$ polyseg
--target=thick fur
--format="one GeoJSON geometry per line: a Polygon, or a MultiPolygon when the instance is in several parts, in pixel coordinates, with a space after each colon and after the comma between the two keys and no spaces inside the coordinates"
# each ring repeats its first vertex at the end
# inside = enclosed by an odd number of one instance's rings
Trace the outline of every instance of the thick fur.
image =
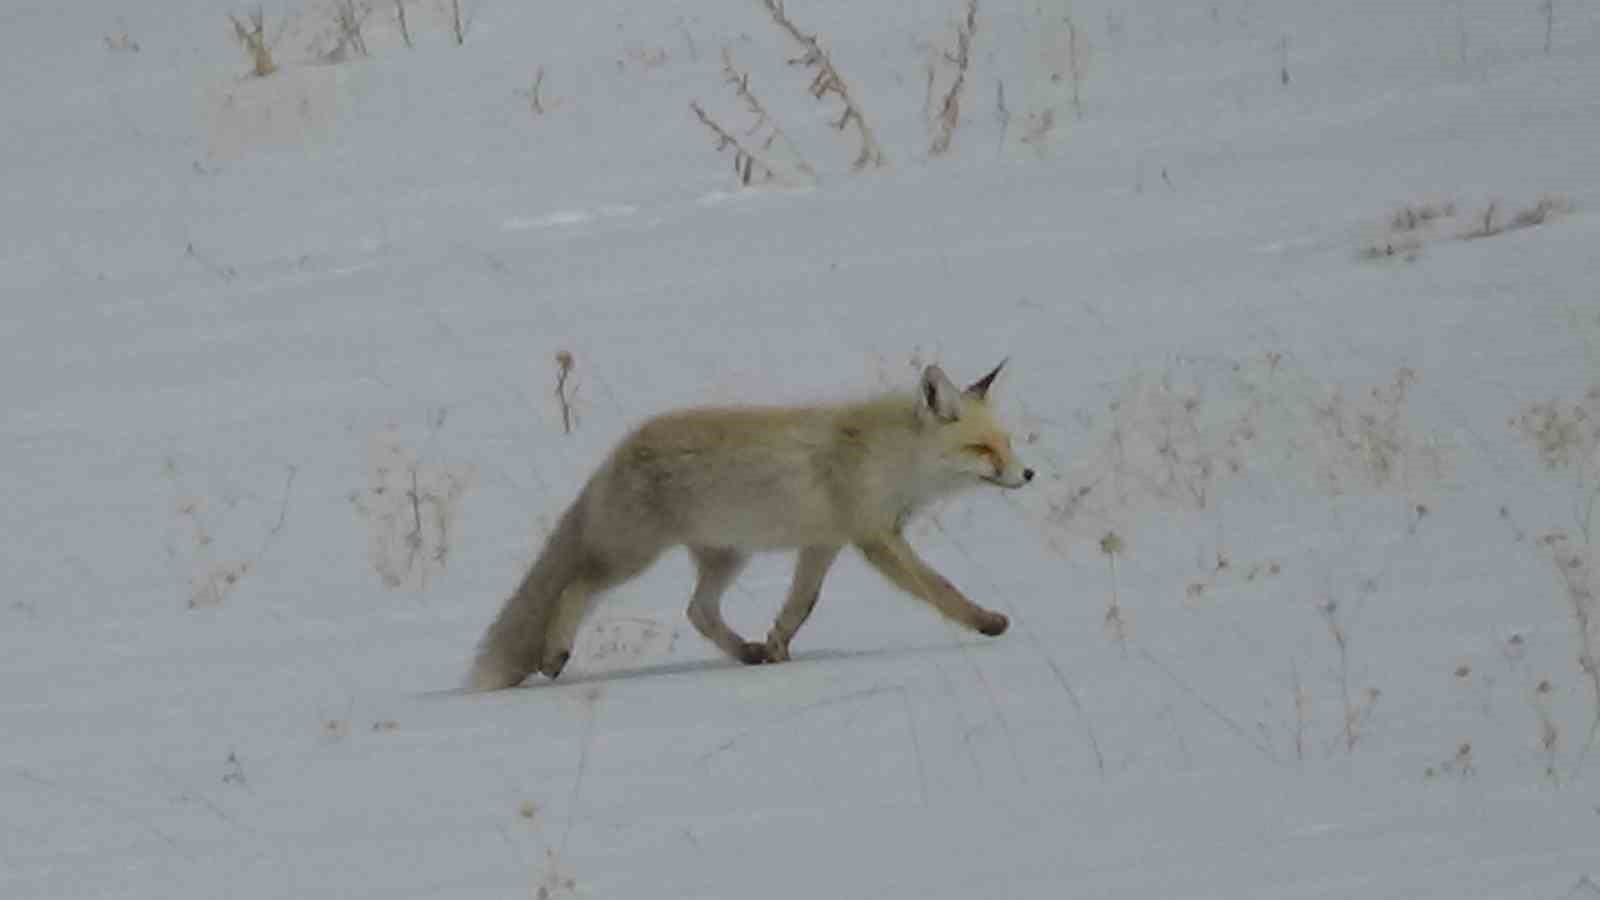
{"type": "Polygon", "coordinates": [[[852,544],[894,584],[928,602],[946,616],[983,634],[998,635],[1007,628],[1006,616],[976,606],[916,555],[901,535],[909,517],[935,499],[984,483],[1015,489],[1034,474],[1017,462],[1008,437],[988,408],[987,393],[1000,368],[962,392],[937,367],[929,366],[917,391],[838,406],[700,408],[669,413],[645,422],[617,445],[564,514],[538,558],[483,638],[470,680],[473,689],[490,690],[516,685],[535,670],[556,678],[568,660],[580,624],[598,593],[640,574],[669,547],[689,546],[699,580],[687,611],[692,625],[730,656],[751,663],[787,660],[790,642],[816,603],[824,576],[844,544],[852,544]],[[720,597],[755,551],[799,549],[795,579],[787,600],[764,644],[746,641],[725,624],[720,613],[720,597]]]}

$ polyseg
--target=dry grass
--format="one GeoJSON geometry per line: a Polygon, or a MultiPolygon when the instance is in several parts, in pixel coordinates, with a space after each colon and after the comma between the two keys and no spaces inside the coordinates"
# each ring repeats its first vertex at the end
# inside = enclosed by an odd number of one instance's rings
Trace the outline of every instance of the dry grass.
{"type": "Polygon", "coordinates": [[[1591,389],[1590,404],[1575,404],[1568,409],[1555,402],[1540,402],[1529,405],[1520,416],[1510,421],[1510,426],[1531,442],[1537,451],[1542,464],[1548,469],[1561,469],[1583,461],[1586,455],[1600,444],[1600,388],[1591,389]]]}
{"type": "Polygon", "coordinates": [[[517,92],[526,99],[533,117],[538,118],[557,109],[562,105],[561,101],[548,99],[544,96],[543,88],[546,72],[545,66],[539,65],[535,71],[533,80],[529,89],[517,92]]]}
{"type": "Polygon", "coordinates": [[[1104,620],[1107,630],[1117,642],[1126,657],[1128,636],[1126,621],[1122,613],[1117,583],[1116,560],[1125,548],[1123,540],[1114,532],[1107,532],[1100,540],[1100,551],[1107,557],[1110,570],[1111,586],[1111,594],[1104,620]]]}
{"type": "Polygon", "coordinates": [[[569,384],[575,363],[572,355],[569,351],[563,350],[556,354],[557,376],[554,392],[560,408],[564,434],[570,434],[577,423],[577,416],[574,406],[574,390],[569,384]]]}
{"type": "Polygon", "coordinates": [[[334,0],[333,13],[337,43],[335,47],[328,55],[329,61],[341,61],[349,58],[352,54],[364,57],[369,55],[362,31],[363,22],[372,12],[370,4],[365,2],[359,4],[354,0],[334,0]]]}
{"type": "Polygon", "coordinates": [[[771,181],[777,179],[777,172],[773,166],[710,116],[697,101],[691,101],[689,106],[700,122],[710,130],[716,139],[716,148],[718,152],[731,147],[734,152],[734,170],[741,186],[748,186],[753,183],[771,181]]]}
{"type": "Polygon", "coordinates": [[[763,152],[776,153],[788,160],[791,167],[806,179],[815,182],[817,178],[815,171],[784,130],[750,87],[749,74],[738,69],[733,60],[730,49],[724,47],[722,54],[723,65],[722,72],[726,83],[733,87],[738,98],[755,120],[745,131],[747,136],[760,137],[765,132],[759,144],[763,152]]]}
{"type": "Polygon", "coordinates": [[[1456,214],[1455,204],[1449,201],[1437,202],[1430,201],[1403,206],[1392,214],[1390,221],[1390,229],[1396,232],[1406,232],[1415,231],[1429,226],[1437,220],[1453,218],[1456,214]]]}
{"type": "Polygon", "coordinates": [[[1527,228],[1542,225],[1553,218],[1570,213],[1573,208],[1571,202],[1565,198],[1557,195],[1544,195],[1534,205],[1515,214],[1509,227],[1513,229],[1527,228]]]}
{"type": "MultiPolygon", "coordinates": [[[[942,51],[939,56],[952,70],[950,83],[940,103],[938,112],[934,119],[935,134],[930,149],[930,155],[939,156],[948,152],[960,121],[961,97],[966,84],[971,55],[971,44],[977,32],[977,0],[967,0],[965,19],[956,26],[954,49],[942,51]]],[[[935,80],[935,68],[931,64],[928,71],[928,84],[930,93],[935,80]]]]}
{"type": "MultiPolygon", "coordinates": [[[[219,607],[227,601],[247,576],[256,570],[286,526],[289,504],[297,469],[288,467],[275,523],[268,527],[258,546],[251,550],[241,550],[238,540],[219,542],[217,537],[229,515],[235,511],[239,497],[226,496],[217,509],[201,494],[181,492],[181,477],[176,459],[169,458],[164,464],[163,473],[180,492],[176,498],[175,512],[182,527],[190,537],[192,549],[189,553],[188,609],[219,607]],[[229,543],[232,552],[219,553],[218,546],[229,543]]],[[[167,554],[176,560],[180,555],[175,542],[168,542],[167,554]]]]}
{"type": "MultiPolygon", "coordinates": [[[[390,428],[372,437],[368,463],[369,487],[351,496],[352,505],[368,522],[373,566],[385,587],[425,589],[431,576],[447,567],[463,496],[472,484],[474,472],[470,467],[427,463],[401,442],[396,429],[390,428]]],[[[430,427],[435,432],[443,425],[444,413],[440,411],[431,416],[430,427]]]]}
{"type": "Polygon", "coordinates": [[[284,29],[280,26],[278,34],[269,39],[266,34],[264,14],[259,6],[248,15],[244,23],[230,13],[229,20],[233,27],[235,39],[245,51],[251,63],[251,75],[258,78],[265,78],[278,70],[272,56],[272,48],[284,29]]]}
{"type": "Polygon", "coordinates": [[[1586,754],[1600,734],[1600,551],[1594,518],[1600,503],[1600,385],[1588,389],[1582,402],[1567,407],[1555,402],[1534,403],[1508,425],[1522,433],[1534,446],[1543,465],[1551,471],[1578,468],[1572,530],[1558,529],[1541,535],[1536,543],[1548,552],[1568,599],[1576,641],[1576,665],[1591,694],[1592,715],[1583,749],[1586,754]]]}
{"type": "Polygon", "coordinates": [[[397,21],[403,41],[408,49],[414,49],[414,44],[409,29],[405,5],[405,0],[394,0],[397,21]]]}
{"type": "Polygon", "coordinates": [[[1086,38],[1082,36],[1076,25],[1069,16],[1067,20],[1068,38],[1067,48],[1068,70],[1072,85],[1072,102],[1075,118],[1082,119],[1084,114],[1082,96],[1082,86],[1087,74],[1089,58],[1089,50],[1086,38]]]}
{"type": "Polygon", "coordinates": [[[696,102],[690,104],[697,117],[716,137],[718,151],[732,147],[734,151],[734,168],[741,187],[757,183],[795,180],[814,183],[818,180],[815,171],[751,87],[749,74],[740,70],[735,63],[729,49],[725,47],[722,52],[724,82],[732,87],[741,104],[754,120],[737,134],[719,123],[696,102]]]}
{"type": "Polygon", "coordinates": [[[1463,741],[1458,746],[1453,757],[1425,770],[1424,777],[1430,779],[1446,774],[1455,776],[1463,781],[1477,775],[1473,757],[1471,742],[1463,741]]]}
{"type": "Polygon", "coordinates": [[[449,12],[452,37],[458,46],[464,45],[465,36],[470,26],[470,15],[464,15],[461,6],[461,0],[449,0],[449,12]]]}
{"type": "Polygon", "coordinates": [[[883,165],[888,161],[863,111],[847,84],[834,65],[829,55],[821,46],[816,36],[803,32],[787,17],[782,0],[763,0],[764,5],[776,24],[801,46],[804,51],[800,57],[789,60],[790,64],[814,70],[815,74],[809,91],[819,100],[833,96],[845,106],[838,119],[832,123],[836,129],[842,131],[853,126],[860,140],[860,149],[851,167],[856,170],[883,165]]]}
{"type": "Polygon", "coordinates": [[[1353,753],[1381,695],[1377,688],[1369,687],[1357,694],[1352,691],[1350,663],[1350,637],[1346,624],[1340,619],[1340,606],[1336,600],[1330,598],[1316,607],[1336,647],[1338,659],[1337,678],[1342,710],[1341,736],[1347,753],[1353,753]]]}
{"type": "Polygon", "coordinates": [[[1362,245],[1360,257],[1372,260],[1399,257],[1409,261],[1417,258],[1426,245],[1445,240],[1456,239],[1469,241],[1498,236],[1508,232],[1544,225],[1572,211],[1573,205],[1563,196],[1546,194],[1528,207],[1513,212],[1508,219],[1499,201],[1492,201],[1479,210],[1463,216],[1454,202],[1446,200],[1425,201],[1402,206],[1391,214],[1378,236],[1362,245]]]}

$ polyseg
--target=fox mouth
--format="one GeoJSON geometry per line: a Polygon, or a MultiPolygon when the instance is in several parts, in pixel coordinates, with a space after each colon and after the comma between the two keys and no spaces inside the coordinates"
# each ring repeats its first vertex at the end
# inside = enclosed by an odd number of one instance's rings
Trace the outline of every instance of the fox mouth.
{"type": "Polygon", "coordinates": [[[1020,489],[1028,482],[1020,481],[1015,483],[1011,483],[994,476],[980,476],[981,480],[993,485],[1010,490],[1020,489]]]}

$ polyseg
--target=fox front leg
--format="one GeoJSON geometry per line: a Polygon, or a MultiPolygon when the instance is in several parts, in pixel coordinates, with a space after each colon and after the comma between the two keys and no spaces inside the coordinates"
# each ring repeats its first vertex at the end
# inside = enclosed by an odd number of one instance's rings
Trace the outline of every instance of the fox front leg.
{"type": "Polygon", "coordinates": [[[928,603],[946,617],[986,636],[998,636],[1007,630],[1010,621],[1004,614],[978,606],[966,597],[947,579],[922,561],[901,535],[892,534],[883,538],[858,544],[858,548],[870,564],[897,586],[928,603]]]}

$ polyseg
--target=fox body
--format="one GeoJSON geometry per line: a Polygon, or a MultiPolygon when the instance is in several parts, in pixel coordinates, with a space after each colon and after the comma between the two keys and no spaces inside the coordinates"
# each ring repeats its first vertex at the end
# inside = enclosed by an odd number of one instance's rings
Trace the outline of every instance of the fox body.
{"type": "Polygon", "coordinates": [[[617,445],[564,513],[539,556],[482,639],[470,679],[473,689],[490,690],[516,685],[536,670],[555,679],[568,661],[580,624],[600,592],[639,575],[669,547],[688,546],[699,576],[687,610],[692,625],[727,654],[748,664],[788,660],[790,642],[815,605],[826,573],[844,544],[852,544],[889,580],[962,625],[988,635],[1000,635],[1009,624],[1005,615],[975,605],[916,555],[902,535],[909,517],[932,501],[975,485],[1020,488],[1034,476],[1014,455],[1009,437],[990,410],[987,394],[1003,364],[963,391],[936,366],[926,367],[917,390],[838,406],[700,408],[667,413],[643,423],[617,445]],[[789,596],[764,642],[745,641],[723,621],[719,600],[754,552],[797,548],[798,560],[789,596]]]}

